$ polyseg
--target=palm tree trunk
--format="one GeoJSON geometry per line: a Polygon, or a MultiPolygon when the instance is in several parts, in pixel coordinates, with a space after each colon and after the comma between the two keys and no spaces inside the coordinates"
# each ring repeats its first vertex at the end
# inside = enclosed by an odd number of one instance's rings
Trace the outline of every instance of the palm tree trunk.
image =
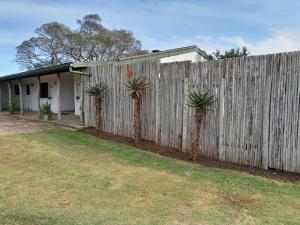
{"type": "Polygon", "coordinates": [[[205,117],[205,110],[197,108],[196,107],[195,118],[195,125],[196,123],[194,130],[192,142],[192,157],[193,161],[196,161],[198,154],[199,148],[198,150],[199,144],[200,132],[202,123],[205,117]]]}
{"type": "Polygon", "coordinates": [[[102,131],[101,120],[101,97],[99,96],[95,96],[96,113],[96,133],[98,134],[102,131]]]}
{"type": "Polygon", "coordinates": [[[141,103],[140,98],[133,98],[134,107],[133,116],[133,121],[134,137],[135,143],[138,144],[140,140],[142,135],[141,133],[142,131],[141,126],[141,122],[140,107],[141,103]]]}

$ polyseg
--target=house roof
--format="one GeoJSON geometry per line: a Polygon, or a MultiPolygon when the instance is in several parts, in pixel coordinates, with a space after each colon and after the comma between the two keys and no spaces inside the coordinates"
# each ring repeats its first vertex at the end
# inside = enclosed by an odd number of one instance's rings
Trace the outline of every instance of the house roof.
{"type": "Polygon", "coordinates": [[[202,50],[197,47],[199,46],[194,45],[193,46],[189,46],[185,47],[172,49],[161,51],[155,52],[139,55],[127,57],[120,58],[119,62],[120,61],[126,61],[145,60],[152,60],[164,58],[177,55],[193,52],[197,52],[198,53],[202,56],[206,56],[206,53],[202,50]]]}
{"type": "Polygon", "coordinates": [[[0,81],[5,81],[18,79],[22,78],[26,78],[44,75],[55,73],[64,72],[68,72],[71,65],[71,63],[65,63],[63,64],[46,67],[39,69],[31,70],[23,72],[13,74],[0,77],[0,81]]]}
{"type": "Polygon", "coordinates": [[[87,62],[66,63],[58,65],[51,66],[39,69],[22,72],[4,76],[0,77],[0,81],[5,81],[32,77],[62,72],[66,72],[70,71],[70,68],[81,68],[99,64],[120,63],[132,63],[144,60],[157,60],[163,58],[169,57],[192,52],[197,52],[202,56],[206,56],[206,53],[200,49],[195,45],[190,46],[179,48],[171,49],[163,51],[154,52],[145,54],[121,58],[117,61],[104,61],[85,63],[87,62]]]}
{"type": "Polygon", "coordinates": [[[157,60],[163,58],[169,57],[192,52],[196,52],[202,56],[204,57],[207,55],[206,52],[198,48],[198,46],[194,45],[193,46],[189,46],[185,47],[172,49],[161,51],[144,54],[140,55],[125,57],[119,58],[119,60],[117,61],[102,61],[86,63],[87,62],[77,62],[73,64],[72,63],[72,67],[77,68],[84,67],[101,64],[106,64],[114,62],[125,63],[133,63],[144,60],[157,60]]]}

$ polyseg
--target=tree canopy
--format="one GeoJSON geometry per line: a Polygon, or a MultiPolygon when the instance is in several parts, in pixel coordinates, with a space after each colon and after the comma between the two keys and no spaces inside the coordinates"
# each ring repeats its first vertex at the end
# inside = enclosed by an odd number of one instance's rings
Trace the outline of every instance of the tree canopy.
{"type": "Polygon", "coordinates": [[[243,49],[237,48],[233,48],[229,50],[227,50],[223,53],[222,54],[220,50],[217,50],[211,54],[207,54],[206,59],[207,60],[214,60],[230,58],[246,56],[251,55],[246,47],[241,48],[243,49]]]}
{"type": "Polygon", "coordinates": [[[127,56],[146,53],[148,51],[142,50],[141,42],[134,37],[131,31],[123,29],[112,29],[105,28],[101,23],[102,21],[98,14],[85,15],[82,19],[77,20],[78,28],[79,29],[73,30],[67,26],[58,22],[53,22],[44,24],[35,30],[36,36],[26,40],[17,47],[16,61],[22,68],[29,69],[35,69],[68,62],[76,62],[81,61],[86,62],[104,60],[115,60],[122,56],[127,56]]]}

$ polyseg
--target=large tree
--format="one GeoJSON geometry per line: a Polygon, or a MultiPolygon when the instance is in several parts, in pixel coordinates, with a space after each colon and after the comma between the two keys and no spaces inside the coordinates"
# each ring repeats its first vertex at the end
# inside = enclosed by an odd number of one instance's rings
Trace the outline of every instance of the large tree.
{"type": "Polygon", "coordinates": [[[128,56],[147,52],[142,49],[140,41],[135,39],[131,31],[120,29],[115,29],[111,30],[104,27],[101,23],[101,18],[96,14],[92,14],[83,17],[83,19],[77,21],[78,29],[72,30],[67,26],[57,22],[48,23],[35,30],[36,36],[25,41],[17,47],[16,61],[25,69],[33,69],[69,62],[76,62],[81,61],[86,62],[104,60],[115,60],[122,56],[128,56]]]}

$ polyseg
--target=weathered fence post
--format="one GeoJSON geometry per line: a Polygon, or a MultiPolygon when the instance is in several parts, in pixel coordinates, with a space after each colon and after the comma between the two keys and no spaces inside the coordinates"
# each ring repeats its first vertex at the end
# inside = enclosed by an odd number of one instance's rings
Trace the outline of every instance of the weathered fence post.
{"type": "Polygon", "coordinates": [[[219,160],[225,161],[224,147],[223,144],[223,132],[224,124],[223,126],[224,112],[224,92],[225,78],[222,77],[220,81],[219,96],[218,95],[219,107],[219,113],[218,117],[219,121],[218,120],[219,125],[218,134],[218,144],[219,160]]]}
{"type": "Polygon", "coordinates": [[[182,151],[185,152],[189,149],[188,142],[188,134],[191,132],[188,132],[188,120],[189,114],[188,116],[189,110],[188,104],[189,96],[189,82],[191,67],[191,63],[189,63],[187,72],[188,71],[184,76],[184,82],[183,91],[184,97],[183,114],[182,133],[182,151]]]}
{"type": "Polygon", "coordinates": [[[262,148],[262,168],[267,169],[268,169],[269,163],[269,139],[270,131],[269,127],[270,121],[270,113],[271,97],[271,93],[272,83],[271,85],[272,79],[271,74],[266,73],[265,83],[266,81],[265,86],[263,90],[264,91],[263,98],[263,121],[262,126],[263,132],[262,130],[263,135],[262,148]]]}
{"type": "Polygon", "coordinates": [[[161,127],[160,122],[160,88],[160,80],[161,72],[162,68],[160,66],[159,73],[159,74],[155,81],[155,143],[158,144],[160,143],[160,131],[161,127]]]}

